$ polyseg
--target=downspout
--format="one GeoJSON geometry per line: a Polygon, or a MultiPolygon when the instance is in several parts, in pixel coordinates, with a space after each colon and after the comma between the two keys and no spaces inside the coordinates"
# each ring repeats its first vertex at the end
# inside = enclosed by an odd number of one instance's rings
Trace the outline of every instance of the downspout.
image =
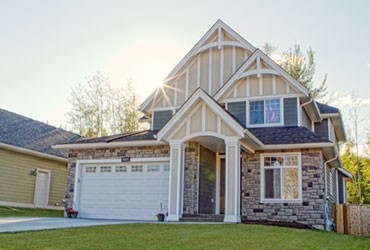
{"type": "Polygon", "coordinates": [[[313,100],[312,96],[311,99],[307,102],[300,105],[301,108],[309,104],[313,101],[313,100]]]}
{"type": "Polygon", "coordinates": [[[301,113],[303,112],[303,107],[313,102],[313,98],[311,97],[310,96],[310,100],[307,102],[300,105],[300,110],[297,112],[302,115],[300,115],[300,121],[299,123],[301,127],[303,124],[303,115],[301,113]]]}
{"type": "Polygon", "coordinates": [[[338,157],[337,153],[336,156],[334,158],[327,160],[324,164],[324,198],[324,229],[327,230],[327,219],[328,221],[327,214],[328,206],[327,189],[327,174],[326,167],[327,169],[327,164],[337,159],[338,157]]]}

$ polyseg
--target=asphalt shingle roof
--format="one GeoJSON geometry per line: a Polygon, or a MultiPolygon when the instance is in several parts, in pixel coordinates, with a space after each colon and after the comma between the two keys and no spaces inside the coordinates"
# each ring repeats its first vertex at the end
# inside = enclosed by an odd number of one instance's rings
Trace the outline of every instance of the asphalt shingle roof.
{"type": "Polygon", "coordinates": [[[71,143],[75,144],[92,143],[103,143],[118,142],[133,141],[152,140],[156,140],[155,135],[157,134],[158,130],[145,130],[147,131],[134,132],[123,134],[108,136],[100,137],[96,138],[82,139],[71,142],[61,143],[62,144],[67,144],[71,143]]]}
{"type": "Polygon", "coordinates": [[[322,136],[313,132],[308,129],[304,127],[267,127],[265,128],[249,128],[248,130],[264,144],[266,145],[285,144],[293,144],[308,143],[312,143],[329,142],[329,140],[322,136]]]}
{"type": "Polygon", "coordinates": [[[322,103],[316,102],[319,108],[321,114],[322,114],[339,113],[339,109],[322,103]]]}
{"type": "Polygon", "coordinates": [[[60,143],[70,142],[82,138],[78,135],[67,131],[20,115],[0,108],[0,143],[6,144],[31,150],[56,156],[67,158],[66,154],[52,148],[51,146],[60,143]]]}

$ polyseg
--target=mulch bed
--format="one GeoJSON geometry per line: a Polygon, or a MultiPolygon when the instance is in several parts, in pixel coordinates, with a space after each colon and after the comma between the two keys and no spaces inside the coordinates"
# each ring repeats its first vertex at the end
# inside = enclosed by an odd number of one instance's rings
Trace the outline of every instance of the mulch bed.
{"type": "Polygon", "coordinates": [[[263,221],[247,220],[243,220],[242,223],[247,224],[266,225],[276,226],[280,227],[284,227],[300,229],[314,229],[312,226],[296,222],[289,222],[271,221],[266,221],[268,220],[263,221]]]}

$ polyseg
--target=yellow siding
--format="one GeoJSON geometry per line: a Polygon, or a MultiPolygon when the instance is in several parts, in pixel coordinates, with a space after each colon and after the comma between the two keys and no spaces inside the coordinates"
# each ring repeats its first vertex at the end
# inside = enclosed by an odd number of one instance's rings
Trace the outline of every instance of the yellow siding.
{"type": "Polygon", "coordinates": [[[45,169],[51,171],[51,180],[48,206],[54,206],[54,204],[58,202],[60,206],[63,206],[62,200],[63,200],[65,196],[67,177],[67,163],[55,161],[20,153],[4,149],[0,149],[0,201],[12,202],[17,203],[33,204],[34,196],[34,191],[36,176],[29,175],[32,169],[39,168],[45,169]]]}

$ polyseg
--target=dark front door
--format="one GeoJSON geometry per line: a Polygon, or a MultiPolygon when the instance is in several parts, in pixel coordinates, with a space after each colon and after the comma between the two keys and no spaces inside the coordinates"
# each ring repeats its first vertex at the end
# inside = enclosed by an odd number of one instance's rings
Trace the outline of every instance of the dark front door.
{"type": "Polygon", "coordinates": [[[225,158],[221,159],[220,170],[220,214],[224,214],[225,212],[225,159],[223,159],[225,158]]]}

